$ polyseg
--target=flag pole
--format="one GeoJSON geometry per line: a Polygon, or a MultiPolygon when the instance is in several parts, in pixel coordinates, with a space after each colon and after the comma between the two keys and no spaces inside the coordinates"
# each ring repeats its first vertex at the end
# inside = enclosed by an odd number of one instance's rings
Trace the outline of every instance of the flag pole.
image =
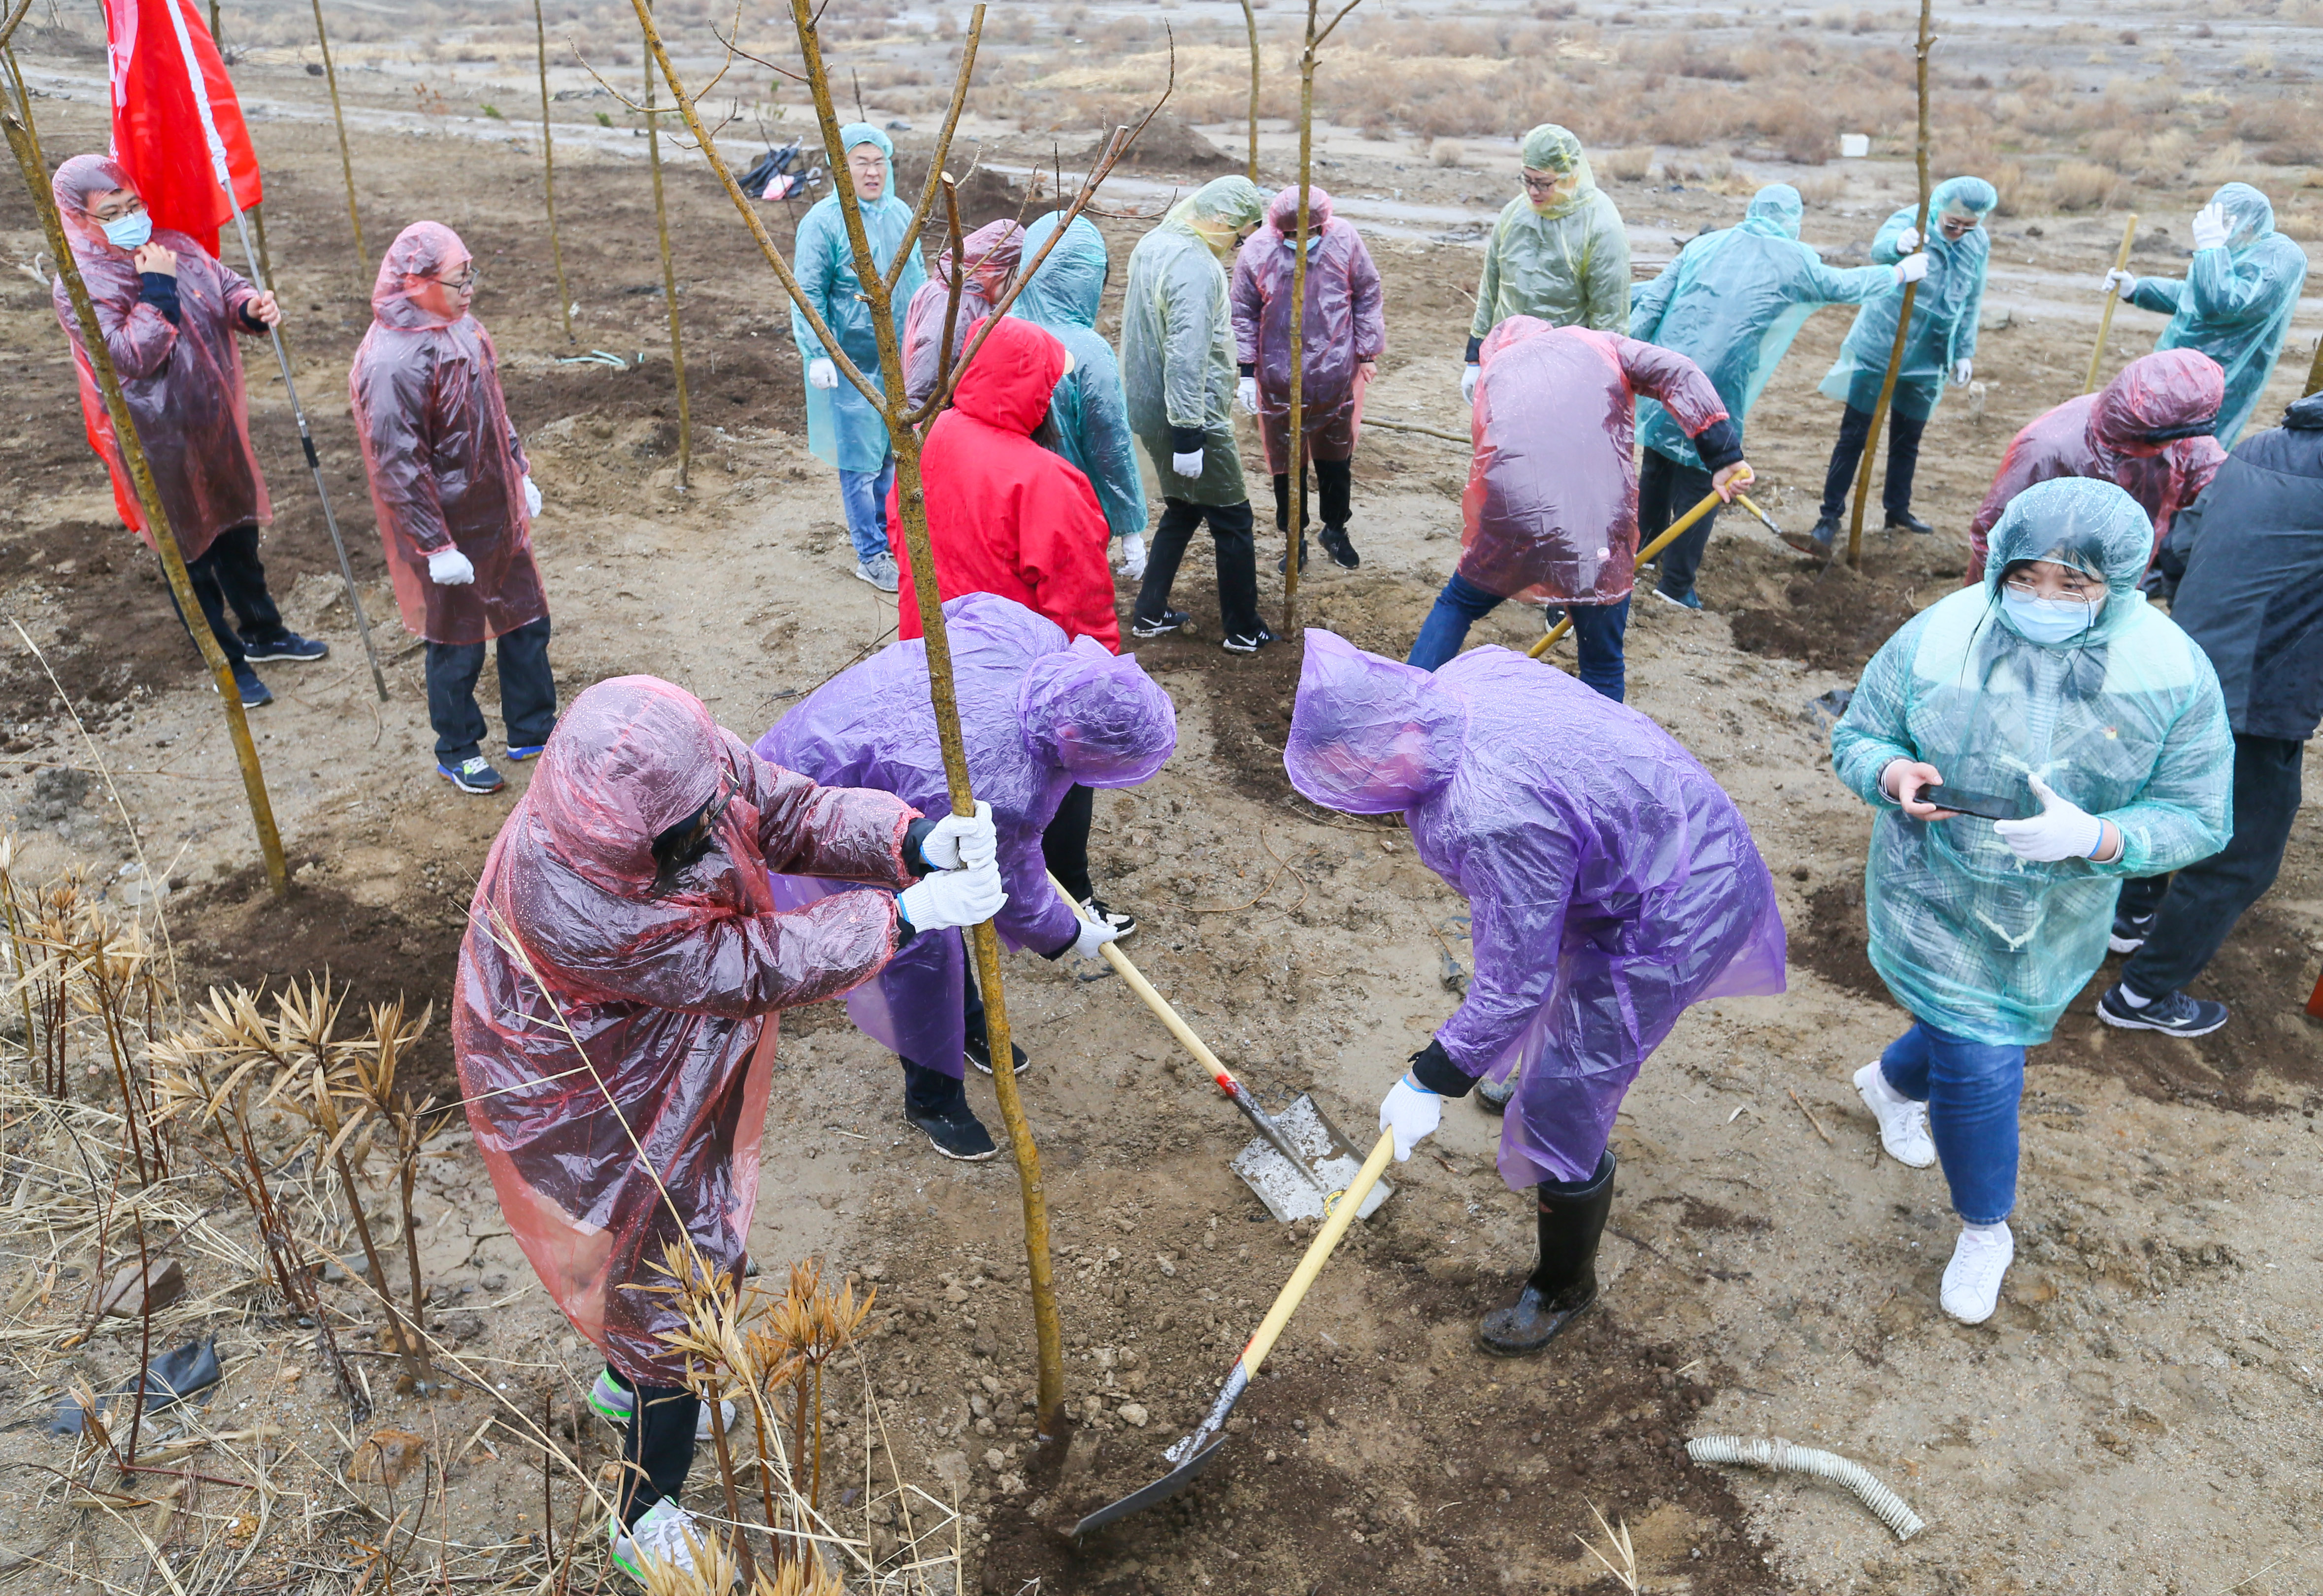
{"type": "MultiPolygon", "coordinates": [[[[380,701],[388,702],[389,694],[341,531],[337,523],[306,413],[298,395],[287,349],[278,326],[268,332],[323,512],[380,701]]],[[[253,279],[264,282],[245,214],[235,193],[228,155],[216,126],[204,78],[180,6],[187,0],[168,0],[167,8],[188,78],[189,91],[207,143],[216,178],[225,196],[253,279]]]]}

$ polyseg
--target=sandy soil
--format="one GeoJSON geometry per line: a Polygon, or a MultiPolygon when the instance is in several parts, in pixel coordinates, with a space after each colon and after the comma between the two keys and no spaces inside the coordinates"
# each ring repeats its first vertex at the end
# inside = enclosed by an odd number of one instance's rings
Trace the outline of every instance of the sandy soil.
{"type": "MultiPolygon", "coordinates": [[[[1873,537],[1861,575],[1816,569],[1729,517],[1702,580],[1703,615],[1643,601],[1631,627],[1631,700],[1703,757],[1743,806],[1780,886],[1794,952],[1790,992],[1695,1010],[1642,1075],[1614,1137],[1623,1166],[1598,1312],[1540,1361],[1500,1364],[1473,1350],[1472,1324],[1529,1265],[1529,1217],[1491,1168],[1496,1123],[1461,1106],[1317,1287],[1201,1488],[1074,1551],[1039,1527],[1059,1505],[1026,1482],[1032,1352],[1012,1171],[942,1163],[900,1125],[895,1066],[829,1004],[787,1016],[753,1252],[770,1270],[815,1253],[881,1289],[868,1374],[904,1475],[962,1503],[970,1579],[990,1591],[1609,1591],[1591,1507],[1633,1529],[1644,1590],[2293,1591],[2319,1586],[2315,1110],[2323,1098],[2323,1036],[2299,1011],[2323,947],[2323,825],[2303,812],[2282,878],[2199,988],[2236,1005],[2232,1026],[2191,1044],[2107,1032],[2082,1001],[2031,1064],[2016,1269],[1990,1325],[1959,1327],[1934,1303],[1953,1228],[1939,1176],[1886,1162],[1846,1078],[1903,1023],[1862,959],[1859,879],[1868,816],[1831,775],[1818,696],[1842,686],[1894,624],[1958,580],[1967,518],[2012,430],[2077,386],[2095,314],[2085,283],[2119,224],[2098,217],[2005,224],[1979,362],[1982,416],[1954,395],[1931,426],[1919,495],[1935,537],[1873,537]],[[1843,1494],[1685,1463],[1686,1435],[1781,1435],[1863,1460],[1931,1525],[1903,1546],[1843,1494]]],[[[94,768],[120,788],[192,978],[257,983],[328,966],[361,995],[444,1000],[470,883],[509,802],[458,797],[432,775],[416,645],[396,625],[345,412],[344,370],[364,322],[320,85],[291,64],[242,69],[270,179],[268,225],[304,397],[390,674],[390,702],[373,700],[276,378],[252,349],[253,415],[280,511],[266,555],[294,625],[333,642],[329,663],[267,671],[280,701],[254,720],[298,884],[287,907],[266,901],[214,699],[81,439],[47,294],[17,272],[0,286],[0,339],[14,374],[0,430],[0,610],[40,643],[86,733],[10,635],[1,806],[16,810],[31,873],[83,862],[133,896],[134,851],[94,768]]],[[[796,363],[772,278],[697,167],[670,171],[693,427],[691,492],[676,492],[675,419],[644,165],[615,138],[559,144],[577,340],[642,365],[564,365],[529,131],[420,116],[366,90],[365,225],[373,247],[421,215],[464,233],[547,508],[538,530],[563,693],[625,670],[678,680],[746,738],[887,630],[894,606],[851,576],[834,483],[802,447],[796,363]]],[[[1102,891],[1142,918],[1132,956],[1270,1102],[1308,1089],[1351,1131],[1456,999],[1463,907],[1391,830],[1298,803],[1280,775],[1296,646],[1243,661],[1221,654],[1204,555],[1180,579],[1197,628],[1138,650],[1180,706],[1180,753],[1152,784],[1102,798],[1094,858],[1102,891]]],[[[1226,1169],[1239,1123],[1120,983],[1017,959],[1008,986],[1052,1196],[1074,1399],[1106,1484],[1158,1474],[1299,1252],[1226,1169]]],[[[450,1338],[511,1402],[559,1408],[593,1370],[513,1250],[473,1156],[454,1136],[424,1187],[421,1258],[450,1338]]],[[[1358,461],[1356,573],[1310,566],[1300,619],[1400,656],[1455,551],[1462,450],[1375,427],[1358,461]]],[[[1391,332],[1373,415],[1453,428],[1474,245],[1380,209],[1391,332]]],[[[243,1291],[207,1321],[231,1369],[214,1409],[287,1426],[282,1478],[328,1477],[355,1441],[278,1376],[306,1340],[243,1291]]],[[[475,1395],[383,1404],[381,1419],[445,1437],[451,1542],[506,1546],[538,1525],[537,1463],[507,1440],[456,1446],[490,1415],[475,1395]]],[[[1751,421],[1751,454],[1778,518],[1809,519],[1836,412],[1812,391],[1847,324],[1813,320],[1751,421]]],[[[20,1471],[4,1541],[17,1589],[80,1589],[114,1551],[86,1515],[20,1471]]],[[[1331,180],[1349,202],[1488,215],[1507,173],[1421,169],[1395,146],[1335,135],[1331,180]]],[[[27,61],[52,155],[102,144],[90,61],[47,49],[27,61]]],[[[1644,259],[1740,214],[1734,196],[1611,183],[1644,259]]],[[[1838,254],[1865,241],[1905,178],[1887,167],[1809,214],[1807,237],[1838,254]]],[[[68,1368],[44,1351],[0,1380],[20,1419],[45,1414],[68,1368]]],[[[129,1368],[134,1342],[104,1330],[69,1365],[107,1382],[129,1368]]],[[[868,1409],[847,1375],[838,1477],[859,1477],[868,1409]]],[[[361,1529],[324,1516],[308,1565],[348,1570],[361,1529]]],[[[0,247],[14,261],[38,247],[22,196],[0,196],[0,247]]],[[[1538,623],[1504,610],[1475,639],[1520,647],[1538,623]]],[[[2116,318],[2114,360],[2142,351],[2155,317],[2116,318]]],[[[20,1428],[0,1456],[52,1462],[58,1444],[20,1428]]],[[[988,131],[988,161],[1043,158],[988,131]]],[[[1107,222],[1118,261],[1146,223],[1107,222]]],[[[449,1088],[440,1027],[423,1068],[449,1088]]]]}

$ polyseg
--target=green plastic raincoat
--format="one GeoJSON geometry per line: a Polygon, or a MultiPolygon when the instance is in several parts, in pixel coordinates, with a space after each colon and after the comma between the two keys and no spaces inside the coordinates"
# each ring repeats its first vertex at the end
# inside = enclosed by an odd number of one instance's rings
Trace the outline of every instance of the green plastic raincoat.
{"type": "Polygon", "coordinates": [[[1229,279],[1220,252],[1195,225],[1198,221],[1225,231],[1230,260],[1232,233],[1257,225],[1264,215],[1264,197],[1246,178],[1217,178],[1174,206],[1159,226],[1140,242],[1131,255],[1123,314],[1121,363],[1130,426],[1148,448],[1163,496],[1199,506],[1230,506],[1248,500],[1235,436],[1231,408],[1238,379],[1229,301],[1229,279]],[[1181,477],[1171,467],[1172,454],[1194,447],[1185,437],[1198,428],[1205,467],[1199,479],[1181,477]]]}
{"type": "Polygon", "coordinates": [[[1522,142],[1520,160],[1524,168],[1575,175],[1578,182],[1568,197],[1547,207],[1536,207],[1522,192],[1506,205],[1495,225],[1478,288],[1470,338],[1479,341],[1503,319],[1527,314],[1556,326],[1575,326],[1625,334],[1630,322],[1630,266],[1626,229],[1612,200],[1597,188],[1580,142],[1572,133],[1552,124],[1532,128],[1522,142]]]}
{"type": "Polygon", "coordinates": [[[2222,448],[2231,449],[2254,410],[2280,353],[2300,296],[2309,264],[2303,248],[2275,231],[2272,204],[2261,191],[2237,181],[2219,188],[2212,200],[2226,209],[2233,229],[2225,246],[2195,252],[2185,280],[2139,278],[2128,298],[2140,307],[2172,315],[2157,343],[2156,351],[2190,347],[2210,356],[2226,371],[2226,396],[2214,436],[2222,448]]]}
{"type": "MultiPolygon", "coordinates": [[[[1076,218],[1024,286],[1010,312],[1047,330],[1062,343],[1074,365],[1051,395],[1050,416],[1058,436],[1057,450],[1089,479],[1114,538],[1144,533],[1149,514],[1128,422],[1118,360],[1110,345],[1094,331],[1109,269],[1108,253],[1101,232],[1085,216],[1076,218]]],[[[1033,222],[1024,233],[1022,260],[1030,264],[1057,231],[1061,213],[1051,213],[1033,222]]]]}
{"type": "MultiPolygon", "coordinates": [[[[806,298],[838,339],[844,353],[876,387],[882,381],[876,330],[858,278],[838,195],[834,190],[811,207],[797,227],[793,270],[806,298]]],[[[810,449],[819,458],[843,470],[877,472],[886,463],[890,445],[885,424],[869,402],[843,378],[833,390],[805,386],[810,449]]],[[[882,199],[858,207],[875,262],[883,273],[893,265],[914,208],[896,196],[892,141],[874,125],[858,122],[840,129],[841,150],[874,143],[887,159],[887,181],[882,199]]],[[[892,300],[896,345],[902,344],[904,311],[927,278],[916,244],[895,283],[892,300]]],[[[791,326],[803,366],[829,355],[803,314],[794,307],[791,326]]]]}
{"type": "Polygon", "coordinates": [[[2103,961],[2120,879],[2172,872],[2218,850],[2228,840],[2234,751],[2218,682],[2203,651],[2136,590],[2153,540],[2148,517],[2120,487],[2088,478],[2037,482],[2013,500],[1992,534],[1994,555],[1981,584],[1956,592],[1908,621],[1871,660],[1833,737],[1833,767],[1844,783],[1878,809],[1866,874],[1870,959],[1901,1005],[1938,1031],[1999,1046],[2040,1044],[2103,961]],[[2063,798],[2118,827],[2124,849],[2114,863],[2020,861],[1987,820],[1912,821],[1879,789],[1879,775],[1896,758],[1929,762],[1952,785],[2023,801],[2026,814],[2037,811],[2026,776],[2038,774],[2063,798]],[[2034,644],[2013,628],[2000,602],[2002,573],[2012,561],[2049,557],[2104,574],[2108,597],[2086,632],[2065,645],[2034,644]]]}
{"type": "MultiPolygon", "coordinates": [[[[1989,255],[1989,237],[1980,223],[1997,202],[1997,190],[1981,178],[1956,177],[1935,186],[1929,208],[1928,271],[1914,297],[1912,324],[1892,401],[1896,412],[1922,421],[1933,413],[1953,366],[1974,356],[1989,255]],[[1948,212],[1974,216],[1979,223],[1955,242],[1943,238],[1937,219],[1948,212]]],[[[1824,395],[1867,412],[1874,409],[1891,353],[1905,288],[1898,284],[1863,306],[1843,344],[1841,353],[1818,387],[1824,395]]],[[[1889,266],[1903,257],[1897,237],[1916,225],[1918,210],[1914,205],[1895,211],[1877,234],[1870,252],[1873,261],[1889,266]]]]}

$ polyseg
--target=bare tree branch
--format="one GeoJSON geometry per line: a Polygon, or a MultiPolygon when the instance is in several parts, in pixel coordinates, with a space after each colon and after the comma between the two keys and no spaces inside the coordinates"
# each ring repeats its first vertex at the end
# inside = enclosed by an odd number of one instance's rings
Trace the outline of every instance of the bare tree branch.
{"type": "Polygon", "coordinates": [[[980,23],[972,26],[965,43],[954,89],[937,141],[922,200],[915,210],[885,284],[891,295],[899,278],[902,263],[917,245],[940,189],[942,172],[964,107],[980,43],[980,23]]]}

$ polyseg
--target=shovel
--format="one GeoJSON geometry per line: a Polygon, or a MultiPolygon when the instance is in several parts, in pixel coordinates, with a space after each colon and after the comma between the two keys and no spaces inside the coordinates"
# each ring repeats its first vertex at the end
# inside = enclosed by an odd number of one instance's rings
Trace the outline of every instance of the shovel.
{"type": "MultiPolygon", "coordinates": [[[[1722,501],[1716,492],[1707,495],[1639,552],[1633,565],[1640,567],[1653,561],[1661,552],[1703,517],[1719,508],[1722,501]]],[[[1571,619],[1568,613],[1547,630],[1544,637],[1528,650],[1529,658],[1541,658],[1557,639],[1571,628],[1571,619]]],[[[1784,535],[1771,518],[1744,493],[1737,491],[1733,500],[1780,538],[1784,535]]]]}
{"type": "Polygon", "coordinates": [[[1393,1133],[1383,1133],[1348,1187],[1329,1204],[1327,1217],[1259,1327],[1227,1375],[1218,1396],[1198,1427],[1170,1447],[1164,1454],[1174,1466],[1169,1474],[1081,1518],[1070,1532],[1075,1540],[1177,1494],[1206,1471],[1225,1445],[1224,1425],[1318,1274],[1377,1187],[1379,1179],[1394,1151],[1393,1133]]]}
{"type": "MultiPolygon", "coordinates": [[[[1210,1073],[1217,1087],[1260,1133],[1229,1165],[1280,1223],[1325,1216],[1331,1195],[1350,1184],[1361,1160],[1358,1151],[1308,1095],[1301,1094],[1279,1116],[1269,1114],[1114,943],[1099,950],[1117,976],[1143,1001],[1186,1050],[1210,1073]]],[[[1392,1192],[1386,1183],[1377,1182],[1367,1192],[1357,1217],[1368,1217],[1392,1192]]],[[[1051,884],[1071,907],[1071,897],[1051,875],[1051,884]]]]}

